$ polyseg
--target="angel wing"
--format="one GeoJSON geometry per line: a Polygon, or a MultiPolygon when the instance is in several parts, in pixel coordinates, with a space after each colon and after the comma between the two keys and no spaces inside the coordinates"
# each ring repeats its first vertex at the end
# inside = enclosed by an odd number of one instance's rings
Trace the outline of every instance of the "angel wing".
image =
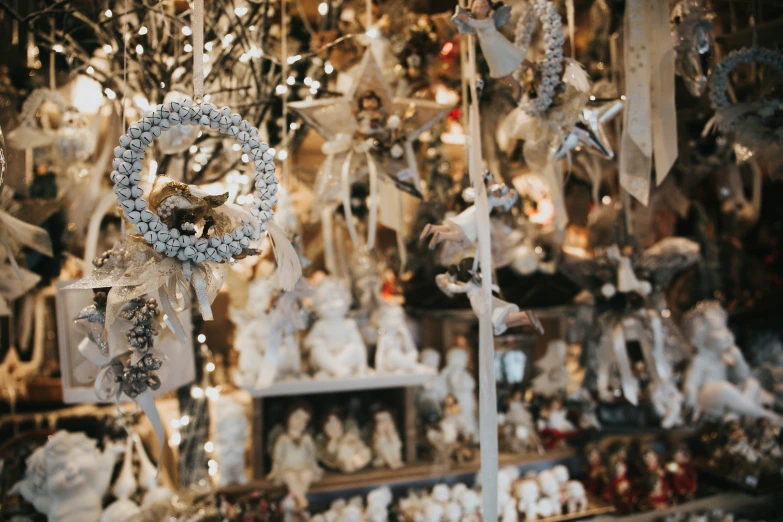
{"type": "Polygon", "coordinates": [[[595,258],[560,264],[559,270],[568,278],[580,287],[596,294],[604,284],[615,281],[616,277],[616,266],[611,260],[604,256],[600,256],[595,258]]]}
{"type": "Polygon", "coordinates": [[[461,34],[475,34],[476,32],[475,28],[471,26],[468,22],[459,17],[462,15],[471,16],[468,12],[459,6],[457,6],[455,10],[455,14],[452,16],[451,21],[457,28],[461,34]]]}
{"type": "Polygon", "coordinates": [[[493,20],[496,27],[500,28],[506,25],[510,21],[512,7],[509,5],[503,5],[495,10],[493,14],[493,20]]]}
{"type": "Polygon", "coordinates": [[[658,287],[666,284],[680,272],[697,262],[700,257],[700,246],[692,240],[680,237],[668,237],[654,244],[645,251],[635,264],[635,272],[640,276],[650,281],[653,285],[658,287]]]}

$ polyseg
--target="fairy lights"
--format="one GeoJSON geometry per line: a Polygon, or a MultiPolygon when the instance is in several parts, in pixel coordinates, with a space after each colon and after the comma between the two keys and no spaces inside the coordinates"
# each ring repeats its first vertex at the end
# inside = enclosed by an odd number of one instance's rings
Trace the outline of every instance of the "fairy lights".
{"type": "Polygon", "coordinates": [[[324,16],[328,14],[329,8],[328,4],[325,2],[321,2],[318,6],[318,11],[321,16],[324,16]]]}

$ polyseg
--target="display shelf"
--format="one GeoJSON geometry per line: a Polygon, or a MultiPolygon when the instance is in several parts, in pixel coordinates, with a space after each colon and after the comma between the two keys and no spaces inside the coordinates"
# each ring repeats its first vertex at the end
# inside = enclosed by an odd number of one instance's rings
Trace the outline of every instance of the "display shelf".
{"type": "MultiPolygon", "coordinates": [[[[419,462],[406,465],[397,470],[385,469],[369,469],[351,474],[327,472],[322,479],[310,487],[310,493],[331,493],[348,490],[369,488],[385,485],[391,486],[417,483],[435,479],[442,481],[475,474],[480,470],[480,460],[460,465],[447,465],[419,462]]],[[[514,466],[548,465],[558,463],[576,456],[578,452],[570,448],[540,454],[527,455],[507,454],[499,454],[499,467],[514,466]]],[[[284,488],[275,485],[271,480],[255,480],[243,485],[233,485],[221,489],[221,493],[236,494],[255,489],[284,491],[284,488]]]]}
{"type": "Polygon", "coordinates": [[[293,380],[276,382],[269,387],[261,389],[250,387],[242,387],[245,391],[255,398],[276,397],[353,391],[392,388],[400,388],[420,386],[425,383],[434,375],[434,371],[423,368],[418,372],[411,374],[373,374],[365,376],[342,379],[321,379],[293,380]]]}
{"type": "Polygon", "coordinates": [[[602,515],[607,515],[615,512],[615,507],[596,496],[588,496],[588,508],[584,511],[573,513],[568,513],[552,517],[539,519],[537,522],[562,522],[578,520],[595,517],[602,515]]]}

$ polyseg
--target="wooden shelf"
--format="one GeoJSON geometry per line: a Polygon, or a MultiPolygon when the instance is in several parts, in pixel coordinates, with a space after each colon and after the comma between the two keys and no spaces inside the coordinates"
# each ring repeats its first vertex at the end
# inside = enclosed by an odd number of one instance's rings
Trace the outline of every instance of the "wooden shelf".
{"type": "MultiPolygon", "coordinates": [[[[430,463],[413,463],[396,470],[386,469],[369,469],[352,474],[326,472],[322,480],[311,486],[310,493],[331,493],[345,490],[371,488],[383,485],[391,486],[437,479],[441,480],[449,478],[474,474],[481,468],[478,460],[462,465],[447,466],[430,463]]],[[[554,465],[559,462],[577,455],[576,449],[569,448],[541,454],[526,455],[508,454],[500,454],[499,467],[532,465],[537,463],[554,465]]],[[[268,480],[261,480],[242,485],[234,485],[223,488],[219,492],[231,495],[245,492],[255,489],[284,492],[284,488],[276,485],[268,480]]]]}
{"type": "Polygon", "coordinates": [[[395,388],[404,388],[420,386],[427,382],[435,373],[423,367],[419,373],[398,375],[392,374],[379,374],[375,373],[360,377],[354,377],[346,379],[315,379],[282,381],[276,382],[267,388],[260,389],[249,387],[242,388],[254,398],[274,397],[330,393],[350,391],[395,388]]]}

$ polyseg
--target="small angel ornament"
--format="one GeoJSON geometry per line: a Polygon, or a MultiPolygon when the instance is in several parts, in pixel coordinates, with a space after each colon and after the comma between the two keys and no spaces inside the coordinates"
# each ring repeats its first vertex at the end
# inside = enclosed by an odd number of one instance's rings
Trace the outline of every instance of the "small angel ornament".
{"type": "Polygon", "coordinates": [[[511,13],[511,6],[504,6],[502,2],[493,2],[489,0],[474,0],[471,4],[469,12],[458,6],[451,20],[457,27],[461,34],[476,34],[486,61],[489,67],[491,77],[502,79],[511,86],[514,99],[519,99],[521,92],[521,85],[512,75],[525,60],[525,53],[501,34],[498,29],[508,23],[511,13]]]}
{"type": "MultiPolygon", "coordinates": [[[[480,271],[474,268],[474,258],[465,258],[457,265],[451,265],[446,273],[436,276],[436,284],[443,293],[450,297],[456,294],[467,294],[473,310],[478,316],[482,307],[481,288],[481,276],[480,271]]],[[[509,327],[524,326],[529,327],[542,334],[544,329],[537,317],[530,311],[520,311],[517,305],[505,301],[493,296],[492,303],[492,319],[494,335],[502,335],[509,327]]],[[[497,286],[493,290],[498,291],[497,286]]]]}

